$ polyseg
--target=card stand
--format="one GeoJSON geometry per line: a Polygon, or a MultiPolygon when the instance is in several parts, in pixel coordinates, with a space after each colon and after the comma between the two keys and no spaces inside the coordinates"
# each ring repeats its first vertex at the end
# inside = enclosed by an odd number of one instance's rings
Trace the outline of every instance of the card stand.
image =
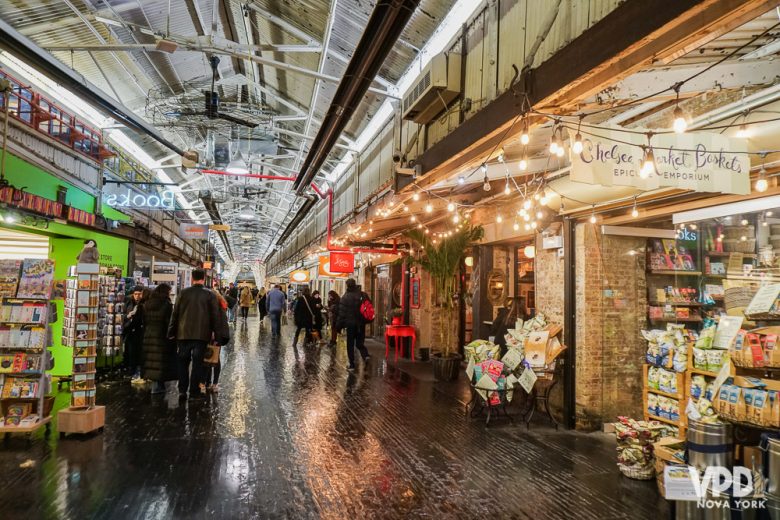
{"type": "Polygon", "coordinates": [[[96,407],[96,374],[97,360],[101,338],[100,305],[101,295],[100,268],[98,264],[79,264],[68,271],[71,278],[67,282],[65,313],[63,332],[63,344],[72,348],[73,360],[73,374],[70,379],[71,407],[58,412],[58,428],[61,435],[68,433],[85,433],[103,428],[105,417],[104,407],[96,407]]]}
{"type": "Polygon", "coordinates": [[[0,388],[0,433],[7,435],[14,433],[31,434],[43,426],[49,432],[54,397],[45,395],[51,383],[45,371],[50,367],[51,321],[57,316],[50,299],[55,264],[49,260],[26,259],[22,261],[12,260],[0,260],[0,271],[2,275],[2,295],[0,299],[0,388]]]}
{"type": "Polygon", "coordinates": [[[121,268],[100,267],[99,286],[98,335],[100,340],[97,351],[98,355],[97,364],[98,373],[101,378],[114,377],[118,371],[122,340],[122,327],[124,318],[125,294],[125,285],[121,268]]]}

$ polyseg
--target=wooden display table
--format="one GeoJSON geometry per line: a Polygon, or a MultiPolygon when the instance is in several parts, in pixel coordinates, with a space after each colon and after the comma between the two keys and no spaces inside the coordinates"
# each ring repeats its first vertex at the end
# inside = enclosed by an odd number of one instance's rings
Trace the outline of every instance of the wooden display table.
{"type": "Polygon", "coordinates": [[[60,433],[60,437],[64,437],[66,433],[88,433],[97,430],[102,431],[105,424],[105,406],[94,406],[89,408],[76,408],[72,407],[58,411],[58,429],[60,433]]]}

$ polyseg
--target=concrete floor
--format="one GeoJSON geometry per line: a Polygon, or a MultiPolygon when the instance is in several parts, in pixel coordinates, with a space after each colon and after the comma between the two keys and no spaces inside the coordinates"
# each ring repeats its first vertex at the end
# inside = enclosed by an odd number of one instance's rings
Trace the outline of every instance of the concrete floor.
{"type": "MultiPolygon", "coordinates": [[[[530,428],[499,421],[485,429],[483,421],[465,418],[463,404],[469,393],[462,387],[444,387],[384,363],[383,350],[373,349],[371,362],[348,376],[344,349],[289,347],[291,330],[274,342],[254,317],[237,326],[234,345],[226,349],[219,393],[204,401],[179,402],[175,390],[167,396],[151,396],[147,389],[121,381],[99,386],[98,402],[107,406],[107,422],[104,434],[59,438],[55,426],[47,439],[41,430],[30,440],[15,436],[0,444],[0,518],[92,518],[121,519],[188,518],[331,518],[335,519],[454,518],[540,518],[657,519],[666,513],[666,504],[658,498],[654,481],[633,481],[621,476],[615,464],[614,441],[607,435],[552,430],[541,421],[530,428]]],[[[67,391],[57,397],[57,407],[68,405],[67,391]]]]}

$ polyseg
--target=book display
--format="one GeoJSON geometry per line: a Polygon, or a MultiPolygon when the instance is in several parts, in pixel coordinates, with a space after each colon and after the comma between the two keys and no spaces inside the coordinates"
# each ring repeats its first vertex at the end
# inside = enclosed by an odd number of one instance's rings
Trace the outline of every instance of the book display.
{"type": "Polygon", "coordinates": [[[26,259],[22,260],[0,260],[0,414],[0,433],[31,433],[44,425],[48,432],[53,397],[46,397],[50,384],[46,371],[51,365],[49,347],[51,338],[49,324],[55,315],[49,301],[55,265],[52,260],[26,259]]]}
{"type": "Polygon", "coordinates": [[[121,269],[102,267],[100,269],[99,282],[100,294],[98,314],[98,334],[100,339],[98,353],[97,365],[99,369],[113,370],[117,364],[117,356],[121,353],[122,337],[122,326],[124,313],[125,281],[122,277],[121,269]]]}
{"type": "Polygon", "coordinates": [[[95,405],[98,346],[100,342],[100,330],[99,325],[101,290],[99,264],[79,264],[70,268],[65,301],[65,313],[62,343],[73,350],[73,374],[70,385],[71,395],[71,407],[58,412],[58,428],[62,437],[67,433],[86,433],[104,427],[104,407],[95,405]]]}

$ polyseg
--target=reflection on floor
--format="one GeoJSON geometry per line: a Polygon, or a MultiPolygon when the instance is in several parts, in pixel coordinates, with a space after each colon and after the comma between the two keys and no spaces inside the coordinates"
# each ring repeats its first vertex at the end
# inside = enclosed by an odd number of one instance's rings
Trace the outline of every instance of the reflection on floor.
{"type": "MultiPolygon", "coordinates": [[[[47,440],[40,431],[31,441],[16,436],[0,444],[0,518],[7,518],[385,518],[599,518],[657,518],[666,506],[658,499],[654,481],[638,482],[621,477],[615,465],[614,444],[605,436],[551,430],[542,426],[522,427],[499,423],[486,430],[482,422],[465,419],[461,400],[384,363],[380,354],[354,374],[347,375],[345,351],[322,347],[290,348],[290,332],[274,342],[254,318],[237,326],[235,344],[226,349],[219,393],[204,401],[178,402],[176,392],[157,397],[124,381],[99,387],[98,401],[107,406],[107,423],[104,434],[59,439],[55,428],[47,440]]],[[[57,406],[67,406],[68,395],[58,395],[57,406]]]]}

